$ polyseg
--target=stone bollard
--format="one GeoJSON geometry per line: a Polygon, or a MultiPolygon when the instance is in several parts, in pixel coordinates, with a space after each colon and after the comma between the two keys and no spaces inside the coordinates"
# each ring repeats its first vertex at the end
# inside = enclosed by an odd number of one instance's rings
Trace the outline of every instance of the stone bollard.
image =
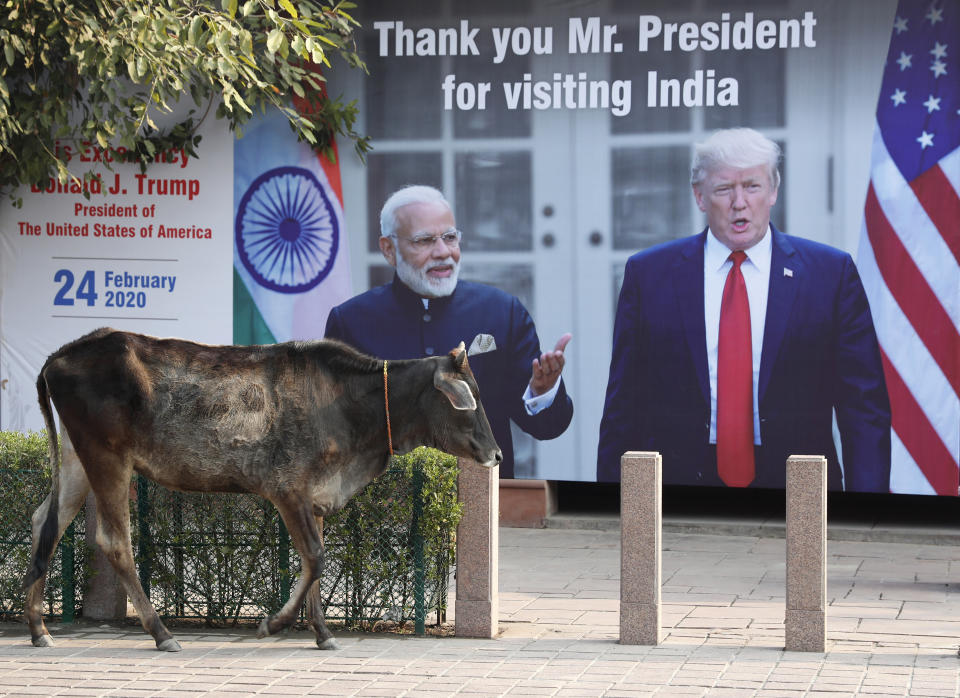
{"type": "Polygon", "coordinates": [[[487,468],[469,459],[459,458],[458,498],[463,504],[463,515],[457,530],[455,622],[456,636],[475,638],[494,638],[498,633],[498,568],[499,466],[487,468]]]}
{"type": "Polygon", "coordinates": [[[662,640],[661,621],[662,485],[662,456],[654,452],[626,452],[621,459],[621,545],[620,644],[658,645],[662,640]]]}
{"type": "Polygon", "coordinates": [[[790,456],[786,464],[786,583],[785,648],[790,651],[824,652],[826,643],[826,591],[827,459],[821,456],[790,456]]]}
{"type": "MultiPolygon", "coordinates": [[[[95,499],[92,492],[87,495],[85,503],[85,536],[87,548],[93,552],[88,578],[83,594],[83,616],[88,619],[103,620],[114,620],[126,618],[127,596],[119,577],[96,542],[97,519],[95,499]]],[[[67,433],[61,426],[61,462],[74,462],[79,466],[78,458],[67,433]]]]}

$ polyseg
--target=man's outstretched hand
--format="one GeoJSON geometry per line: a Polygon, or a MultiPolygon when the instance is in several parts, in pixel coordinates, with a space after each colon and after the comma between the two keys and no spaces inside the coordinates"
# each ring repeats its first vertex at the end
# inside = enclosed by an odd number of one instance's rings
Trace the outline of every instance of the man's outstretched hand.
{"type": "Polygon", "coordinates": [[[539,358],[535,358],[532,363],[532,375],[529,383],[532,394],[536,396],[548,392],[555,384],[559,378],[565,363],[564,350],[572,337],[572,333],[565,333],[558,341],[553,351],[543,352],[539,358]]]}

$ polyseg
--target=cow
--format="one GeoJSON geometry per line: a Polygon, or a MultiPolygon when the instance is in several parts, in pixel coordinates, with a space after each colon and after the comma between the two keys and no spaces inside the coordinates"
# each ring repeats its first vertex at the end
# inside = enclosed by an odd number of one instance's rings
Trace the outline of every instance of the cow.
{"type": "Polygon", "coordinates": [[[182,649],[146,597],[136,573],[130,537],[129,484],[134,471],[174,490],[208,492],[250,492],[264,497],[276,507],[301,558],[303,571],[283,608],[259,623],[258,638],[273,634],[294,623],[306,598],[318,648],[335,649],[338,645],[324,622],[318,591],[310,590],[323,572],[322,517],[338,512],[353,495],[386,469],[392,452],[404,453],[425,444],[491,467],[502,459],[482,406],[463,343],[445,356],[386,362],[360,353],[340,342],[325,340],[256,346],[214,346],[102,328],[63,346],[47,359],[37,378],[38,397],[48,433],[52,481],[50,493],[32,516],[32,560],[24,580],[25,613],[34,647],[52,646],[52,639],[41,618],[46,571],[61,536],[92,489],[97,504],[97,541],[117,572],[145,628],[162,652],[182,649]],[[80,460],[60,460],[51,402],[80,460]]]}

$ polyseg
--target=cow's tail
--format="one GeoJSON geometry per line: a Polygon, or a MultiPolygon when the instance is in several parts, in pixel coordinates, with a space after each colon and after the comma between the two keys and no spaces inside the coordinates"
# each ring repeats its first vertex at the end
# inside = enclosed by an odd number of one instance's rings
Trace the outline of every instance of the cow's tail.
{"type": "Polygon", "coordinates": [[[60,484],[60,451],[48,388],[43,369],[37,379],[38,399],[45,423],[48,439],[48,452],[52,483],[49,498],[49,505],[45,521],[43,523],[31,565],[24,579],[23,588],[27,589],[46,574],[48,563],[58,539],[58,511],[60,484]]]}

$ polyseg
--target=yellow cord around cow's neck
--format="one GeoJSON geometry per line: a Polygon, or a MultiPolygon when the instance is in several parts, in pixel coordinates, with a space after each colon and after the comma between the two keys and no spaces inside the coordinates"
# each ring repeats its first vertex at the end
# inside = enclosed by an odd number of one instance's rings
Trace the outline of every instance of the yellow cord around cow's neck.
{"type": "Polygon", "coordinates": [[[388,440],[389,452],[391,458],[394,454],[392,442],[392,437],[390,417],[389,407],[388,386],[388,364],[387,360],[384,360],[383,365],[383,371],[384,393],[385,400],[386,422],[388,440]]]}

